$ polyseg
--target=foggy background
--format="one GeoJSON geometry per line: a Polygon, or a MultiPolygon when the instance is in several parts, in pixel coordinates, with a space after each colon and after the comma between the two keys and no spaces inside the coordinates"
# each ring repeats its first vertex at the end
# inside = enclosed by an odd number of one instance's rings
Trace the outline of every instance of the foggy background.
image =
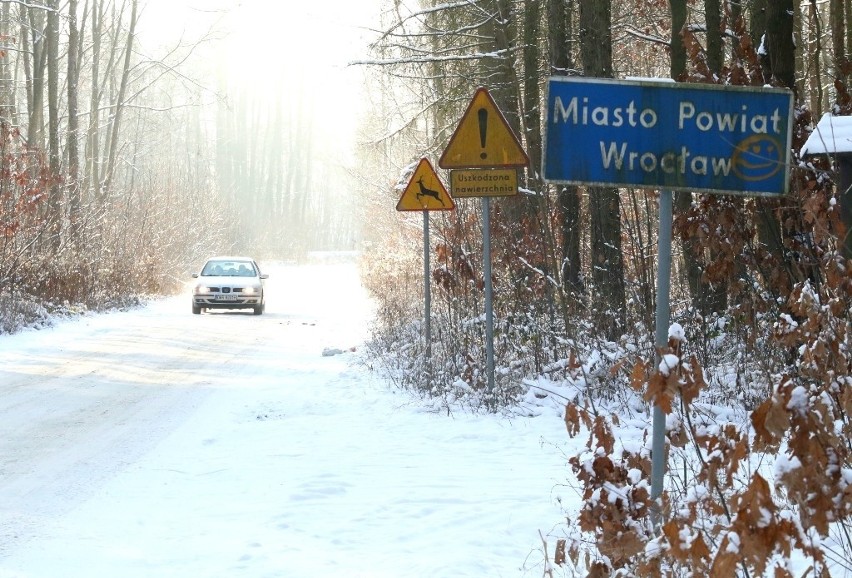
{"type": "Polygon", "coordinates": [[[223,1],[179,0],[145,0],[140,19],[140,50],[176,69],[168,82],[159,82],[149,96],[152,105],[170,109],[157,120],[168,134],[164,150],[174,152],[169,183],[192,181],[190,186],[199,187],[199,210],[209,209],[218,203],[224,217],[221,227],[228,230],[233,251],[294,256],[307,250],[356,249],[360,235],[359,204],[363,204],[362,185],[357,175],[356,130],[362,110],[364,68],[347,66],[367,53],[365,28],[378,13],[378,1],[322,1],[303,4],[283,3],[266,0],[223,1]]]}

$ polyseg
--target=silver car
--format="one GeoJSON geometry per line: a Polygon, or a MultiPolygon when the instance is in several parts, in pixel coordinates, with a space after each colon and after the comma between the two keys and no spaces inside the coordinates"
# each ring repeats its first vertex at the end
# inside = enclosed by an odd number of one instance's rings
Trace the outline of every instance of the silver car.
{"type": "Polygon", "coordinates": [[[261,315],[265,309],[264,286],[263,281],[268,278],[268,274],[262,274],[257,264],[252,258],[222,256],[209,259],[200,272],[192,275],[197,281],[192,290],[192,314],[198,314],[207,309],[241,309],[252,308],[255,315],[261,315]]]}

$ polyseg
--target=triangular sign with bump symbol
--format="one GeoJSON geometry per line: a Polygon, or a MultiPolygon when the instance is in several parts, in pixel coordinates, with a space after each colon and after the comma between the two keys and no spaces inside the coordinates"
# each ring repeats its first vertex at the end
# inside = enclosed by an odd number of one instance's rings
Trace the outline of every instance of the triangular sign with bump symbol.
{"type": "Polygon", "coordinates": [[[455,205],[432,165],[426,158],[422,158],[417,166],[396,207],[397,211],[419,211],[450,210],[454,209],[455,205]]]}
{"type": "Polygon", "coordinates": [[[507,168],[528,166],[530,162],[517,137],[487,90],[481,86],[476,92],[472,100],[439,160],[439,167],[446,169],[473,168],[507,168]]]}

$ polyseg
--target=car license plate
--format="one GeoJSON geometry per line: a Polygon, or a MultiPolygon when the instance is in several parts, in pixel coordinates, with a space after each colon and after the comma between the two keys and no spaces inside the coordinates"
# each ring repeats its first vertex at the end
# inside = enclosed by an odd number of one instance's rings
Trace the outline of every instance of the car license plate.
{"type": "Polygon", "coordinates": [[[218,301],[234,301],[238,300],[239,296],[230,294],[228,295],[217,295],[213,298],[218,301]]]}

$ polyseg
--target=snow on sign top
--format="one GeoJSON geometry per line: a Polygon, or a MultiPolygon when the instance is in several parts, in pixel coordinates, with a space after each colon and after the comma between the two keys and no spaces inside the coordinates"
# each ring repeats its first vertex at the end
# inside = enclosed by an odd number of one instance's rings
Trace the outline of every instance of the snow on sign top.
{"type": "Polygon", "coordinates": [[[830,113],[826,113],[822,117],[801,150],[801,156],[831,153],[852,153],[852,116],[835,116],[830,113]]]}

